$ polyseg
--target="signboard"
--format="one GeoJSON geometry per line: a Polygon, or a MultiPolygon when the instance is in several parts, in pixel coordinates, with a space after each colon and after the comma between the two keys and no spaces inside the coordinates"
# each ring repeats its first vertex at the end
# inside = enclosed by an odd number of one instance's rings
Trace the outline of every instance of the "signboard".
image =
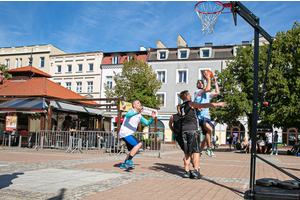
{"type": "MultiPolygon", "coordinates": [[[[132,104],[130,102],[120,101],[120,110],[125,111],[130,111],[128,110],[132,109],[132,104]]],[[[155,111],[157,116],[158,113],[157,110],[152,108],[147,107],[143,107],[143,110],[141,114],[144,115],[152,116],[150,115],[152,115],[152,111],[155,111]]]]}
{"type": "Polygon", "coordinates": [[[17,129],[17,113],[8,113],[6,114],[5,129],[7,131],[13,131],[13,129],[17,129]]]}

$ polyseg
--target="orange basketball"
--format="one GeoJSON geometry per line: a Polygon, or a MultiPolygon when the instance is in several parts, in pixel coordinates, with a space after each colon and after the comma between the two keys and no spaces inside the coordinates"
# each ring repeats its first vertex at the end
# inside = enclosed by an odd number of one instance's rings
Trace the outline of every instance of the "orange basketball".
{"type": "Polygon", "coordinates": [[[212,71],[208,70],[207,70],[203,72],[203,78],[206,71],[208,73],[210,78],[214,77],[213,76],[213,75],[212,71]]]}

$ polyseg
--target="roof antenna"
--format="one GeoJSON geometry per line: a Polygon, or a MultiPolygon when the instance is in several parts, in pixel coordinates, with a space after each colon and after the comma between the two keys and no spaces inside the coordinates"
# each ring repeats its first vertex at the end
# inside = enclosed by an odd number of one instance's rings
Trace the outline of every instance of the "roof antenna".
{"type": "Polygon", "coordinates": [[[29,62],[29,66],[32,66],[33,57],[32,59],[33,48],[32,47],[31,57],[30,55],[29,62]]]}

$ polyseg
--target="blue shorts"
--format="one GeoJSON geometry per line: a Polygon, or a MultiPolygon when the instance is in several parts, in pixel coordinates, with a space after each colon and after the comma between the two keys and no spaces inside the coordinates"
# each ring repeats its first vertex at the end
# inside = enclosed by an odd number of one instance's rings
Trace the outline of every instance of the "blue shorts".
{"type": "Polygon", "coordinates": [[[199,120],[199,124],[202,130],[204,136],[205,135],[206,135],[207,132],[204,128],[204,122],[207,122],[213,129],[213,126],[210,119],[203,117],[198,118],[199,120]]]}
{"type": "Polygon", "coordinates": [[[126,144],[128,151],[132,151],[130,150],[138,144],[142,142],[137,138],[131,135],[130,135],[128,136],[127,136],[123,138],[121,138],[126,144]]]}

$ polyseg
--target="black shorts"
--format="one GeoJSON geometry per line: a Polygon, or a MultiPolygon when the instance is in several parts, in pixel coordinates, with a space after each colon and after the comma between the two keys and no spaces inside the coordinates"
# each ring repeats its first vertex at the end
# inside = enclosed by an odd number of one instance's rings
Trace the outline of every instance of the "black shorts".
{"type": "Polygon", "coordinates": [[[178,135],[177,136],[176,134],[175,139],[182,150],[184,151],[184,144],[183,139],[181,134],[178,135]]]}
{"type": "Polygon", "coordinates": [[[199,153],[200,151],[200,131],[198,130],[195,130],[191,131],[185,131],[182,133],[182,137],[184,144],[184,152],[185,154],[192,153],[199,153]]]}

